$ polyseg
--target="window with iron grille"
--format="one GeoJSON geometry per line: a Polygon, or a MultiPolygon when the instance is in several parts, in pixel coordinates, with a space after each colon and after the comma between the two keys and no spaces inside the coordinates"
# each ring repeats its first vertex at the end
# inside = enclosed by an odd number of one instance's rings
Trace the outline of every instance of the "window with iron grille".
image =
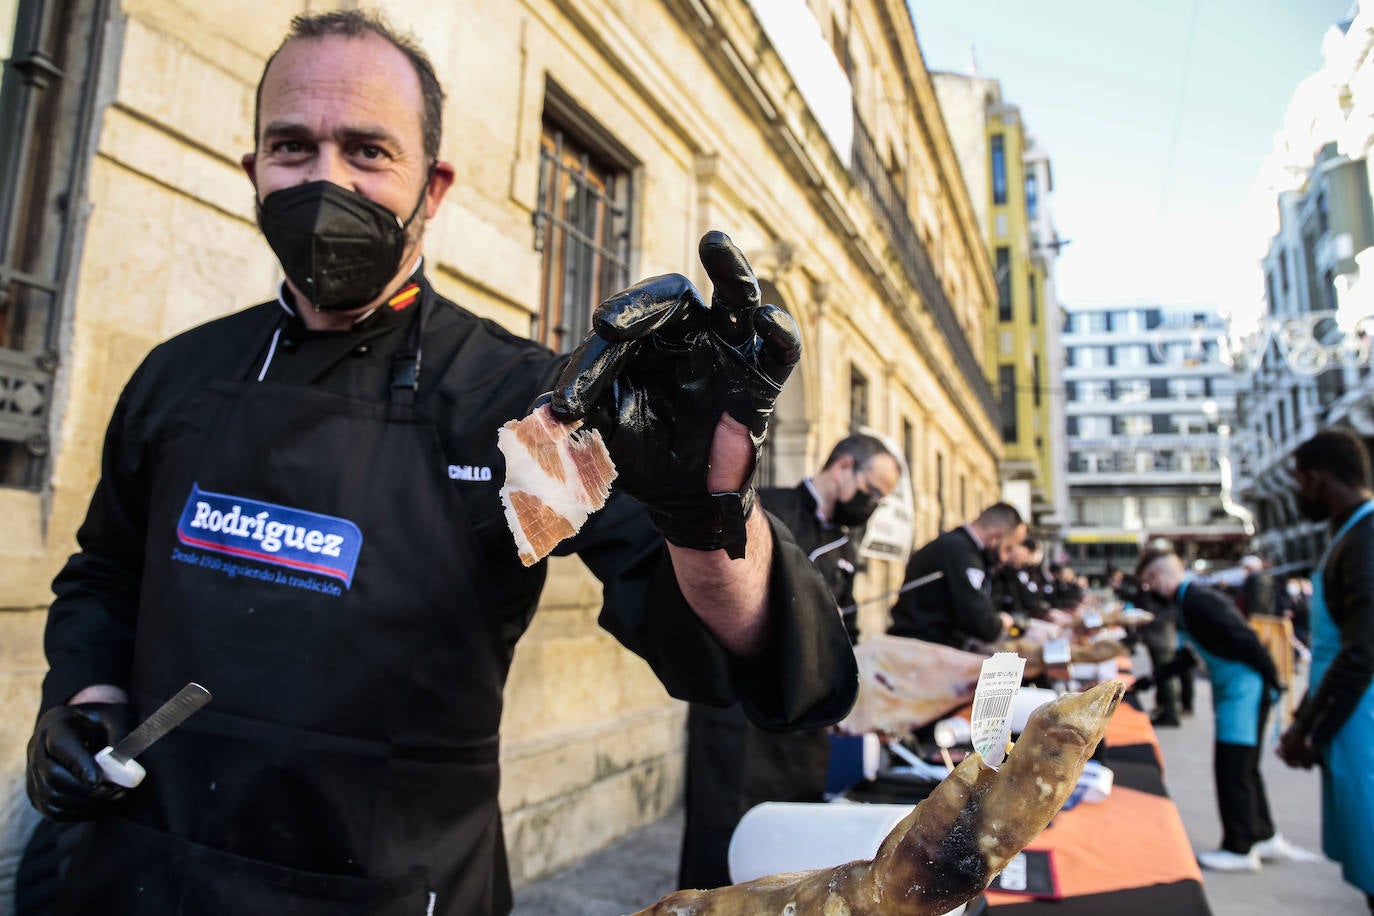
{"type": "Polygon", "coordinates": [[[74,251],[95,109],[95,92],[103,31],[111,0],[14,0],[0,3],[0,53],[8,53],[0,80],[0,486],[41,489],[46,475],[52,391],[59,355],[59,317],[74,251]]]}
{"type": "Polygon", "coordinates": [[[624,158],[595,147],[594,139],[581,136],[546,117],[541,138],[538,203],[535,218],[535,248],[543,253],[540,311],[532,323],[531,336],[558,352],[568,352],[577,345],[590,329],[592,311],[601,300],[629,285],[630,173],[622,164],[624,158]]]}
{"type": "Polygon", "coordinates": [[[902,440],[903,456],[909,469],[916,466],[915,457],[915,429],[913,423],[909,420],[904,418],[902,422],[902,440]]]}
{"type": "Polygon", "coordinates": [[[1018,438],[1018,428],[1016,408],[1016,390],[1015,369],[1014,365],[1000,365],[998,376],[1000,400],[1001,436],[1006,443],[1015,443],[1018,438]]]}
{"type": "Polygon", "coordinates": [[[856,366],[851,365],[850,404],[850,431],[855,432],[861,428],[868,425],[868,409],[869,391],[868,380],[856,366]]]}
{"type": "Polygon", "coordinates": [[[990,140],[993,201],[994,205],[1002,205],[1007,204],[1008,184],[1004,135],[995,133],[990,140]]]}
{"type": "Polygon", "coordinates": [[[936,458],[936,499],[938,514],[937,527],[942,534],[946,529],[945,476],[945,458],[943,453],[937,451],[936,458]]]}
{"type": "Polygon", "coordinates": [[[998,296],[998,321],[1003,322],[1009,322],[1013,320],[1012,301],[1010,248],[1004,246],[1000,246],[995,249],[995,272],[998,296]]]}

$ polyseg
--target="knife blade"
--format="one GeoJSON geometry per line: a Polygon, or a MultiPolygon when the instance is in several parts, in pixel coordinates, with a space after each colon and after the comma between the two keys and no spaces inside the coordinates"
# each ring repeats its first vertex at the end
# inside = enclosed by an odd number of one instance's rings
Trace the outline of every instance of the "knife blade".
{"type": "Polygon", "coordinates": [[[106,746],[94,758],[108,780],[126,788],[138,786],[146,775],[146,771],[134,759],[208,703],[213,698],[209,690],[194,682],[190,682],[149,716],[136,728],[113,746],[106,746]]]}

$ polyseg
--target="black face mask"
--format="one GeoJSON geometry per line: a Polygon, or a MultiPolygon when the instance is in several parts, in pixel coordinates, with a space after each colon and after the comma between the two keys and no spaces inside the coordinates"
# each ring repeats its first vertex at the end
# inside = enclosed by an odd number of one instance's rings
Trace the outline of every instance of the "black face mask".
{"type": "Polygon", "coordinates": [[[316,181],[275,191],[262,200],[258,208],[258,225],[292,283],[319,311],[350,311],[364,307],[378,298],[399,270],[409,228],[424,201],[423,191],[414,211],[404,223],[388,209],[368,198],[327,181],[316,181]]]}
{"type": "Polygon", "coordinates": [[[847,500],[836,502],[833,515],[835,523],[850,527],[861,525],[867,522],[878,506],[878,502],[862,490],[856,490],[854,496],[847,500]]]}

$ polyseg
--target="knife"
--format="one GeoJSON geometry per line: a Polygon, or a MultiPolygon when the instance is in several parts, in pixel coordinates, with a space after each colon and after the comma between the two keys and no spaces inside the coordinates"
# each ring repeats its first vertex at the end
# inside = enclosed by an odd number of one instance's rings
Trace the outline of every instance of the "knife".
{"type": "Polygon", "coordinates": [[[186,685],[147,718],[136,728],[113,746],[107,746],[96,754],[95,760],[109,781],[124,788],[133,788],[139,785],[146,775],[146,771],[134,758],[141,754],[211,700],[212,696],[208,690],[199,684],[192,682],[186,685]]]}

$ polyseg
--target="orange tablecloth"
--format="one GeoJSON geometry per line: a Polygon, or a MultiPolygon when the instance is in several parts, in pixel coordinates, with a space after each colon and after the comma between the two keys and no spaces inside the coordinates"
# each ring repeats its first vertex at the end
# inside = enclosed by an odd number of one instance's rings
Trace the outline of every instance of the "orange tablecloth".
{"type": "Polygon", "coordinates": [[[1172,916],[1211,916],[1202,887],[1202,877],[1176,807],[1166,794],[1162,778],[1162,758],[1156,734],[1145,713],[1123,702],[1106,729],[1106,765],[1114,771],[1115,783],[1110,797],[1099,803],[1081,803],[1061,815],[1027,848],[1051,852],[1061,900],[1039,901],[1024,896],[988,891],[990,908],[1015,907],[1014,916],[1030,916],[1041,913],[1065,916],[1093,913],[1133,916],[1167,912],[1172,916]]]}

